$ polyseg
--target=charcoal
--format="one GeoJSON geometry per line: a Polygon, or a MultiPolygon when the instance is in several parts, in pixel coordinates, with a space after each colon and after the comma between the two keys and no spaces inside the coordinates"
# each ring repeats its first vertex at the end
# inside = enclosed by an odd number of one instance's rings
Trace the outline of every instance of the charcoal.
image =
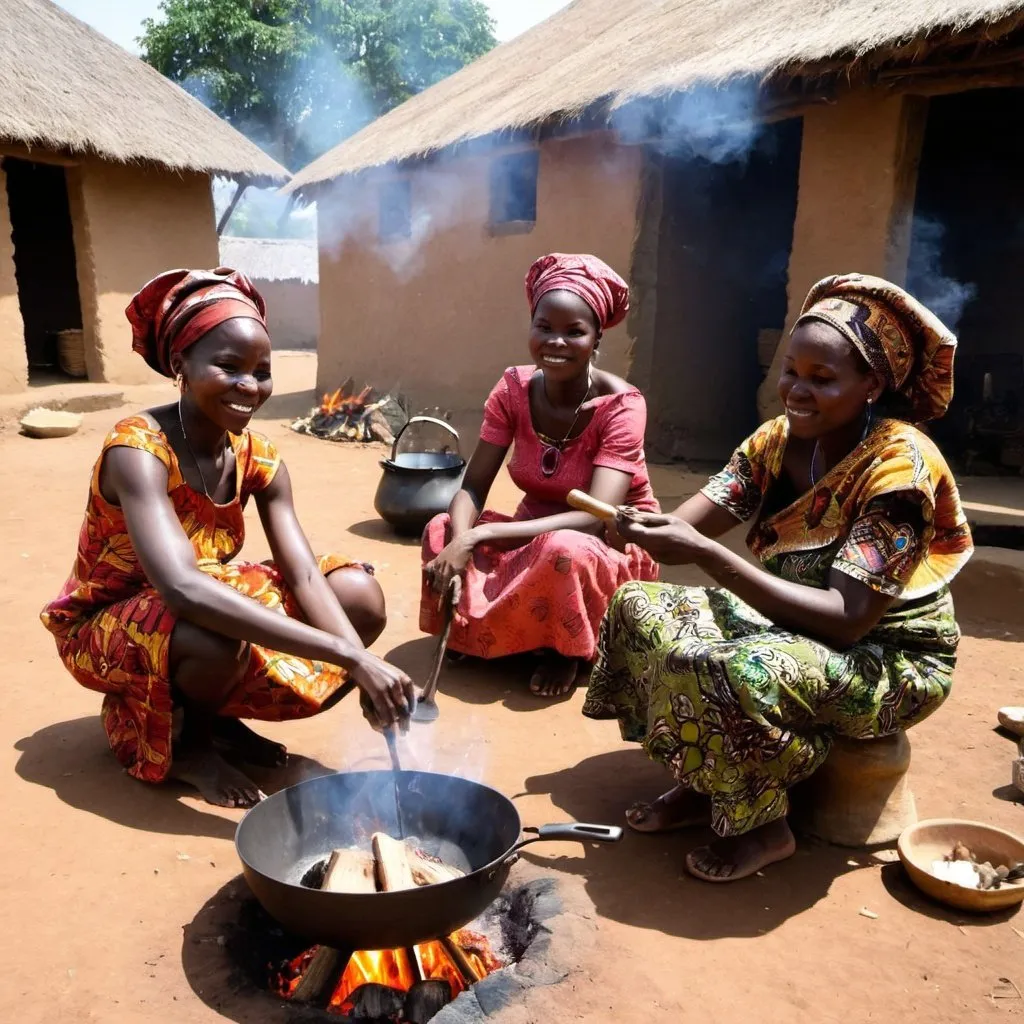
{"type": "Polygon", "coordinates": [[[410,989],[406,997],[403,1014],[408,1024],[426,1024],[445,1006],[452,1000],[451,986],[444,980],[428,980],[416,983],[410,989]]]}

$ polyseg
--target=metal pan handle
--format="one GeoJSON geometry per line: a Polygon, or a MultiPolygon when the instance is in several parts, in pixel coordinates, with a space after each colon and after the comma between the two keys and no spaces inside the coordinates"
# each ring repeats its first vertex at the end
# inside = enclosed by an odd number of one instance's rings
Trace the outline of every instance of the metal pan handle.
{"type": "Polygon", "coordinates": [[[598,824],[569,822],[571,823],[551,824],[544,825],[537,828],[523,828],[524,833],[532,833],[532,837],[521,840],[510,852],[514,852],[531,843],[546,841],[566,841],[612,843],[620,841],[623,835],[622,827],[598,824]]]}
{"type": "Polygon", "coordinates": [[[410,418],[399,431],[393,443],[391,455],[391,459],[393,463],[396,457],[399,443],[403,434],[412,424],[426,422],[443,428],[455,437],[457,452],[461,458],[461,453],[459,433],[451,424],[438,418],[422,415],[418,415],[410,418]]]}

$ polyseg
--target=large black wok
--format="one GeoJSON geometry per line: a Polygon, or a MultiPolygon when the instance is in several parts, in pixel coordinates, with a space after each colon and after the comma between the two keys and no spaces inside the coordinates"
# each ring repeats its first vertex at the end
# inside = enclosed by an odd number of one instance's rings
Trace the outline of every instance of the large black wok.
{"type": "Polygon", "coordinates": [[[621,828],[584,824],[545,825],[523,840],[519,814],[510,800],[487,786],[452,776],[412,771],[367,771],[328,775],[284,789],[250,809],[237,828],[235,842],[247,882],[264,909],[289,931],[318,943],[346,950],[372,950],[402,947],[444,937],[475,919],[499,894],[521,846],[543,840],[613,842],[621,838],[621,828]],[[404,833],[418,846],[468,873],[452,881],[405,891],[353,894],[326,892],[301,885],[304,874],[336,848],[351,846],[369,848],[370,834],[376,830],[399,836],[394,787],[396,778],[404,833]]]}

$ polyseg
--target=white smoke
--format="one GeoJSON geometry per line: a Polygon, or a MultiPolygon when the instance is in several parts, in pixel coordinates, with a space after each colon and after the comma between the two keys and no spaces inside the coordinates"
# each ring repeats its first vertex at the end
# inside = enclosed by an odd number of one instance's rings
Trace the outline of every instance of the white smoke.
{"type": "Polygon", "coordinates": [[[943,272],[943,256],[946,228],[939,220],[923,215],[918,215],[913,219],[907,278],[909,286],[917,298],[929,308],[951,330],[956,330],[969,303],[975,299],[978,290],[975,284],[960,282],[943,272]]]}
{"type": "Polygon", "coordinates": [[[703,160],[715,164],[745,161],[757,142],[763,127],[757,115],[759,92],[756,83],[743,81],[720,88],[698,87],[663,98],[637,100],[612,112],[612,124],[622,141],[628,144],[646,143],[665,155],[703,160]]]}

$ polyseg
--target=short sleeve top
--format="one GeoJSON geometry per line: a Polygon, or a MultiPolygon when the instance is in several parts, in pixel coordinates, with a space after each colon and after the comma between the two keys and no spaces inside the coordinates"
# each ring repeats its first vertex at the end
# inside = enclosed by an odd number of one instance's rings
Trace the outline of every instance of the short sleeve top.
{"type": "Polygon", "coordinates": [[[510,478],[525,494],[517,518],[535,518],[567,511],[566,496],[571,489],[588,489],[595,467],[607,467],[627,474],[631,478],[625,502],[642,510],[655,511],[659,508],[651,486],[644,451],[644,438],[646,427],[646,402],[637,388],[590,399],[583,408],[593,409],[593,417],[579,436],[569,441],[562,449],[555,472],[546,477],[541,468],[541,459],[547,446],[538,435],[533,425],[529,399],[530,381],[536,370],[533,366],[518,366],[507,369],[486,400],[480,439],[503,448],[514,447],[509,466],[510,478]]]}

